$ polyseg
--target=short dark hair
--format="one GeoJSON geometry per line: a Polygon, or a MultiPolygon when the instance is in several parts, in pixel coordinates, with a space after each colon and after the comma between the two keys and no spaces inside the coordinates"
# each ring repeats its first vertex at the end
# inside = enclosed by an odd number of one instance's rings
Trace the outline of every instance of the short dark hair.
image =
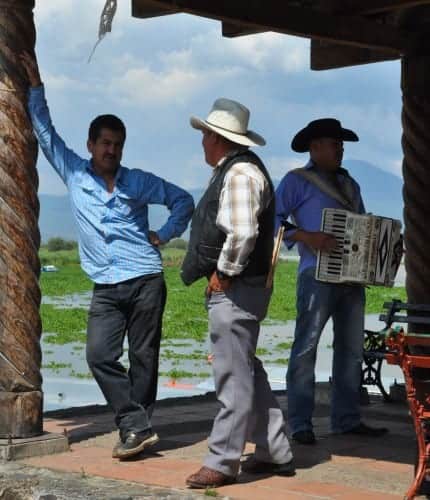
{"type": "Polygon", "coordinates": [[[108,114],[97,116],[91,123],[89,128],[88,137],[90,141],[95,143],[100,135],[101,130],[103,128],[115,131],[122,133],[124,142],[126,138],[126,129],[124,124],[121,119],[114,115],[108,114]]]}

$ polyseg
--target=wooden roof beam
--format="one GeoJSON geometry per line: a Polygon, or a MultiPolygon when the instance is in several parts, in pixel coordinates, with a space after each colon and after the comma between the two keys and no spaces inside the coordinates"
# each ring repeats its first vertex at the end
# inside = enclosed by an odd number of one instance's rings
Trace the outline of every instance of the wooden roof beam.
{"type": "Polygon", "coordinates": [[[258,30],[255,28],[244,25],[237,24],[233,24],[228,22],[222,22],[222,35],[225,37],[231,38],[248,35],[255,34],[263,32],[262,30],[258,30]]]}
{"type": "Polygon", "coordinates": [[[292,7],[278,0],[265,0],[263,9],[259,0],[240,0],[225,2],[215,2],[211,0],[164,0],[153,2],[167,9],[175,9],[179,11],[230,23],[234,25],[240,24],[259,31],[271,31],[303,37],[342,43],[353,46],[364,47],[388,51],[397,54],[403,53],[413,39],[412,35],[392,26],[378,23],[355,16],[333,14],[300,7],[292,7]]]}
{"type": "Polygon", "coordinates": [[[150,0],[132,0],[132,16],[138,18],[148,18],[157,17],[177,13],[179,10],[172,7],[166,7],[159,4],[161,3],[150,0]]]}
{"type": "Polygon", "coordinates": [[[377,50],[359,47],[346,46],[341,44],[331,43],[316,40],[312,40],[311,45],[311,70],[318,70],[336,69],[348,66],[352,66],[396,59],[400,57],[395,54],[377,50]]]}
{"type": "Polygon", "coordinates": [[[339,2],[339,12],[356,15],[356,14],[363,15],[377,14],[391,11],[425,5],[430,5],[430,0],[372,0],[368,1],[358,0],[347,0],[339,2]]]}

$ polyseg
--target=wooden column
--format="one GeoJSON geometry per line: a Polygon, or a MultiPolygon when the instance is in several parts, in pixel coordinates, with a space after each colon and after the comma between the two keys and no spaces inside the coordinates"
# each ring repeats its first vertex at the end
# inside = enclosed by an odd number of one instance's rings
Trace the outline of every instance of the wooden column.
{"type": "Polygon", "coordinates": [[[430,55],[424,54],[416,54],[405,57],[402,61],[402,75],[403,109],[402,114],[403,132],[402,143],[404,154],[403,168],[404,186],[403,193],[405,206],[404,210],[406,255],[405,262],[407,274],[406,287],[409,302],[414,303],[430,304],[430,55]]]}
{"type": "Polygon", "coordinates": [[[38,177],[35,165],[37,157],[37,146],[26,111],[27,81],[19,57],[22,50],[34,51],[35,31],[33,19],[34,0],[0,0],[0,437],[15,437],[24,438],[42,434],[42,399],[40,366],[41,362],[40,340],[41,328],[39,309],[41,296],[38,281],[40,266],[38,255],[40,240],[38,225],[39,205],[37,195],[38,177]]]}

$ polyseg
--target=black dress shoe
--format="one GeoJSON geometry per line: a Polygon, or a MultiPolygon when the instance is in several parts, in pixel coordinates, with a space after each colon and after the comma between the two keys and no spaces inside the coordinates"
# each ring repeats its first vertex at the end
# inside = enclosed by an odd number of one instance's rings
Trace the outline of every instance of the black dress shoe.
{"type": "Polygon", "coordinates": [[[315,433],[311,430],[305,430],[303,431],[299,431],[293,434],[292,437],[293,440],[301,444],[311,445],[316,443],[315,433]]]}
{"type": "Polygon", "coordinates": [[[379,437],[384,435],[388,433],[388,429],[384,427],[372,427],[362,422],[357,426],[353,428],[343,432],[342,434],[350,434],[366,436],[373,437],[379,437]]]}
{"type": "Polygon", "coordinates": [[[125,459],[133,456],[143,451],[147,447],[151,446],[155,444],[159,441],[158,435],[151,430],[148,430],[140,433],[130,432],[126,434],[124,439],[119,441],[115,446],[112,453],[113,458],[125,459]]]}
{"type": "Polygon", "coordinates": [[[253,455],[241,463],[241,468],[242,472],[253,474],[269,474],[285,476],[291,476],[295,475],[295,468],[293,464],[293,459],[288,462],[280,464],[269,462],[260,461],[253,455]]]}

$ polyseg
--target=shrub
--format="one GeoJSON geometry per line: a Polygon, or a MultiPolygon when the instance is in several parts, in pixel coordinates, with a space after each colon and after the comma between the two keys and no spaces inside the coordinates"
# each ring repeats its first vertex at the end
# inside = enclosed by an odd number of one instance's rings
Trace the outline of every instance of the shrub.
{"type": "Polygon", "coordinates": [[[57,237],[53,237],[55,238],[50,238],[47,243],[47,247],[48,251],[53,252],[64,250],[72,250],[76,248],[77,248],[77,242],[75,241],[64,240],[63,238],[57,237]]]}

